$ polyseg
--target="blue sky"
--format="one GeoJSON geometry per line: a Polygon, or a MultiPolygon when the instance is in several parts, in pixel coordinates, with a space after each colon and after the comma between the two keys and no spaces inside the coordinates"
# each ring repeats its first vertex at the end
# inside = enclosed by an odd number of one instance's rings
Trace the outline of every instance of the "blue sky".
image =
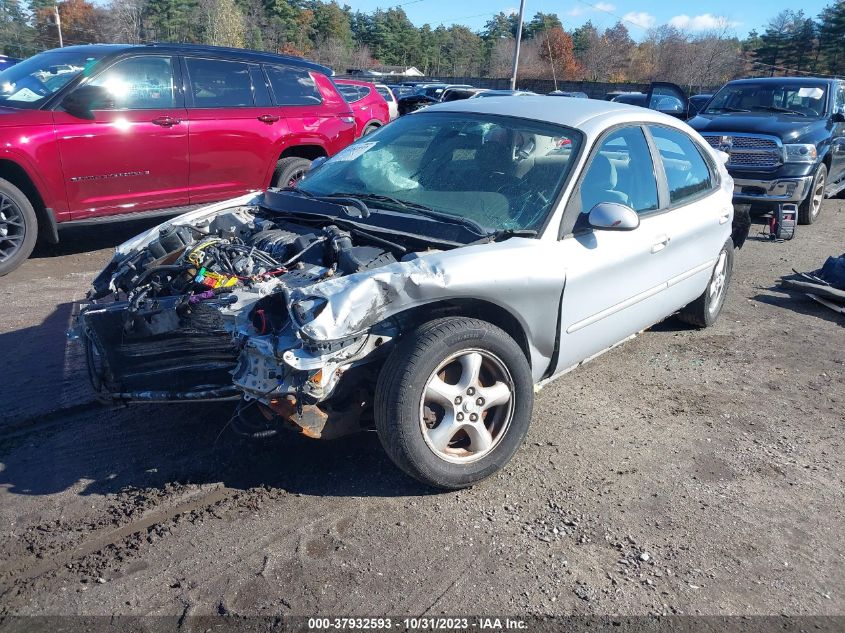
{"type": "MultiPolygon", "coordinates": [[[[820,0],[806,0],[802,3],[774,0],[710,0],[706,2],[675,2],[639,0],[526,0],[525,12],[529,18],[538,11],[557,13],[562,19],[566,28],[573,28],[589,20],[599,27],[610,26],[623,17],[634,39],[641,38],[647,27],[668,23],[693,31],[705,29],[719,23],[727,24],[741,37],[754,28],[761,30],[767,21],[780,11],[789,8],[803,8],[806,14],[815,17],[830,1],[820,0]]],[[[442,23],[447,26],[453,23],[463,24],[475,30],[480,30],[491,15],[501,11],[517,11],[520,0],[398,0],[389,3],[382,0],[340,0],[340,4],[348,4],[354,9],[366,11],[400,5],[417,26],[428,23],[434,26],[442,23]]]]}

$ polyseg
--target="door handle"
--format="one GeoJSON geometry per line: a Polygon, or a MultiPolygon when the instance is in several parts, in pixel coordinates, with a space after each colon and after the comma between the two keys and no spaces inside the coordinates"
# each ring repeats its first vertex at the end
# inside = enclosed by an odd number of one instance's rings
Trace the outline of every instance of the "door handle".
{"type": "Polygon", "coordinates": [[[653,244],[651,249],[651,253],[656,253],[662,250],[667,246],[670,241],[670,237],[666,235],[662,235],[657,237],[657,241],[653,244]]]}
{"type": "Polygon", "coordinates": [[[180,120],[169,116],[164,116],[153,119],[151,122],[156,125],[163,127],[171,127],[181,122],[180,120]]]}
{"type": "Polygon", "coordinates": [[[355,122],[355,118],[350,116],[341,116],[340,118],[342,122],[349,123],[353,123],[355,122]]]}
{"type": "Polygon", "coordinates": [[[730,218],[730,210],[725,210],[727,211],[723,211],[719,218],[719,224],[722,225],[728,222],[730,218]]]}
{"type": "Polygon", "coordinates": [[[264,114],[257,117],[258,120],[264,123],[271,124],[280,120],[280,116],[268,114],[264,114]]]}

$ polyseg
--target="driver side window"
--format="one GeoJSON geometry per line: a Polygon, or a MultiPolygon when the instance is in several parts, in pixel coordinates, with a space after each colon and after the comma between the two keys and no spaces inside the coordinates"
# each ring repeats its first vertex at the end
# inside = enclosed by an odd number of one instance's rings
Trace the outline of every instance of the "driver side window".
{"type": "Polygon", "coordinates": [[[104,103],[94,104],[93,109],[137,110],[148,109],[169,109],[175,107],[176,97],[171,56],[138,56],[119,61],[93,80],[90,85],[100,86],[106,89],[114,105],[109,107],[104,103]]]}
{"type": "Polygon", "coordinates": [[[658,189],[650,150],[642,129],[637,126],[617,130],[605,138],[589,164],[579,188],[581,204],[581,213],[576,224],[576,230],[586,226],[587,215],[596,204],[603,202],[614,202],[623,204],[642,214],[658,209],[658,189]]]}

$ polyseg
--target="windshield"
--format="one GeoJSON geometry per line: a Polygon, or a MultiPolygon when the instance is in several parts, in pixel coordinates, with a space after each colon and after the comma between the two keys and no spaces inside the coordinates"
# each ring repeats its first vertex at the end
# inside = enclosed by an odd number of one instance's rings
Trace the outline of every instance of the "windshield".
{"type": "Polygon", "coordinates": [[[5,70],[0,75],[0,105],[17,108],[36,109],[53,94],[82,72],[87,70],[104,55],[75,51],[51,51],[36,55],[5,70]]]}
{"type": "Polygon", "coordinates": [[[823,83],[814,84],[806,83],[781,83],[762,82],[758,83],[727,84],[713,97],[705,111],[707,113],[736,112],[781,112],[790,114],[817,117],[823,115],[825,109],[827,86],[823,83]]]}
{"type": "Polygon", "coordinates": [[[372,208],[384,207],[412,214],[413,209],[386,202],[373,201],[371,196],[386,196],[402,203],[421,205],[440,213],[471,220],[487,230],[539,230],[551,209],[558,192],[571,169],[581,143],[581,134],[572,128],[508,117],[462,113],[423,113],[398,119],[375,134],[346,148],[300,182],[298,188],[313,195],[324,196],[340,193],[371,197],[367,204],[372,208]]]}

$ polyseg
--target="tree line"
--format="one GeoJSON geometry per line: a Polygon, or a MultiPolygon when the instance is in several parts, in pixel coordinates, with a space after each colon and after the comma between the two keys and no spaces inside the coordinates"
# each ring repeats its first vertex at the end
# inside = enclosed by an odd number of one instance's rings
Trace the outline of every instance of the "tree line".
{"type": "MultiPolygon", "coordinates": [[[[64,45],[99,42],[123,42],[180,41],[250,48],[308,57],[342,72],[351,69],[416,67],[428,76],[509,76],[518,25],[517,15],[501,12],[492,16],[478,33],[462,25],[414,26],[400,6],[366,13],[328,0],[111,0],[96,4],[88,0],[0,0],[0,53],[21,58],[59,45],[55,14],[60,15],[64,45]]],[[[650,29],[636,42],[623,19],[608,28],[598,28],[590,22],[569,30],[557,14],[538,12],[524,23],[519,77],[537,79],[643,82],[660,79],[691,87],[714,86],[737,76],[799,74],[845,74],[845,0],[831,3],[817,16],[808,16],[801,10],[784,10],[769,21],[761,34],[754,30],[739,40],[726,23],[710,30],[693,32],[666,25],[650,29]]]]}

